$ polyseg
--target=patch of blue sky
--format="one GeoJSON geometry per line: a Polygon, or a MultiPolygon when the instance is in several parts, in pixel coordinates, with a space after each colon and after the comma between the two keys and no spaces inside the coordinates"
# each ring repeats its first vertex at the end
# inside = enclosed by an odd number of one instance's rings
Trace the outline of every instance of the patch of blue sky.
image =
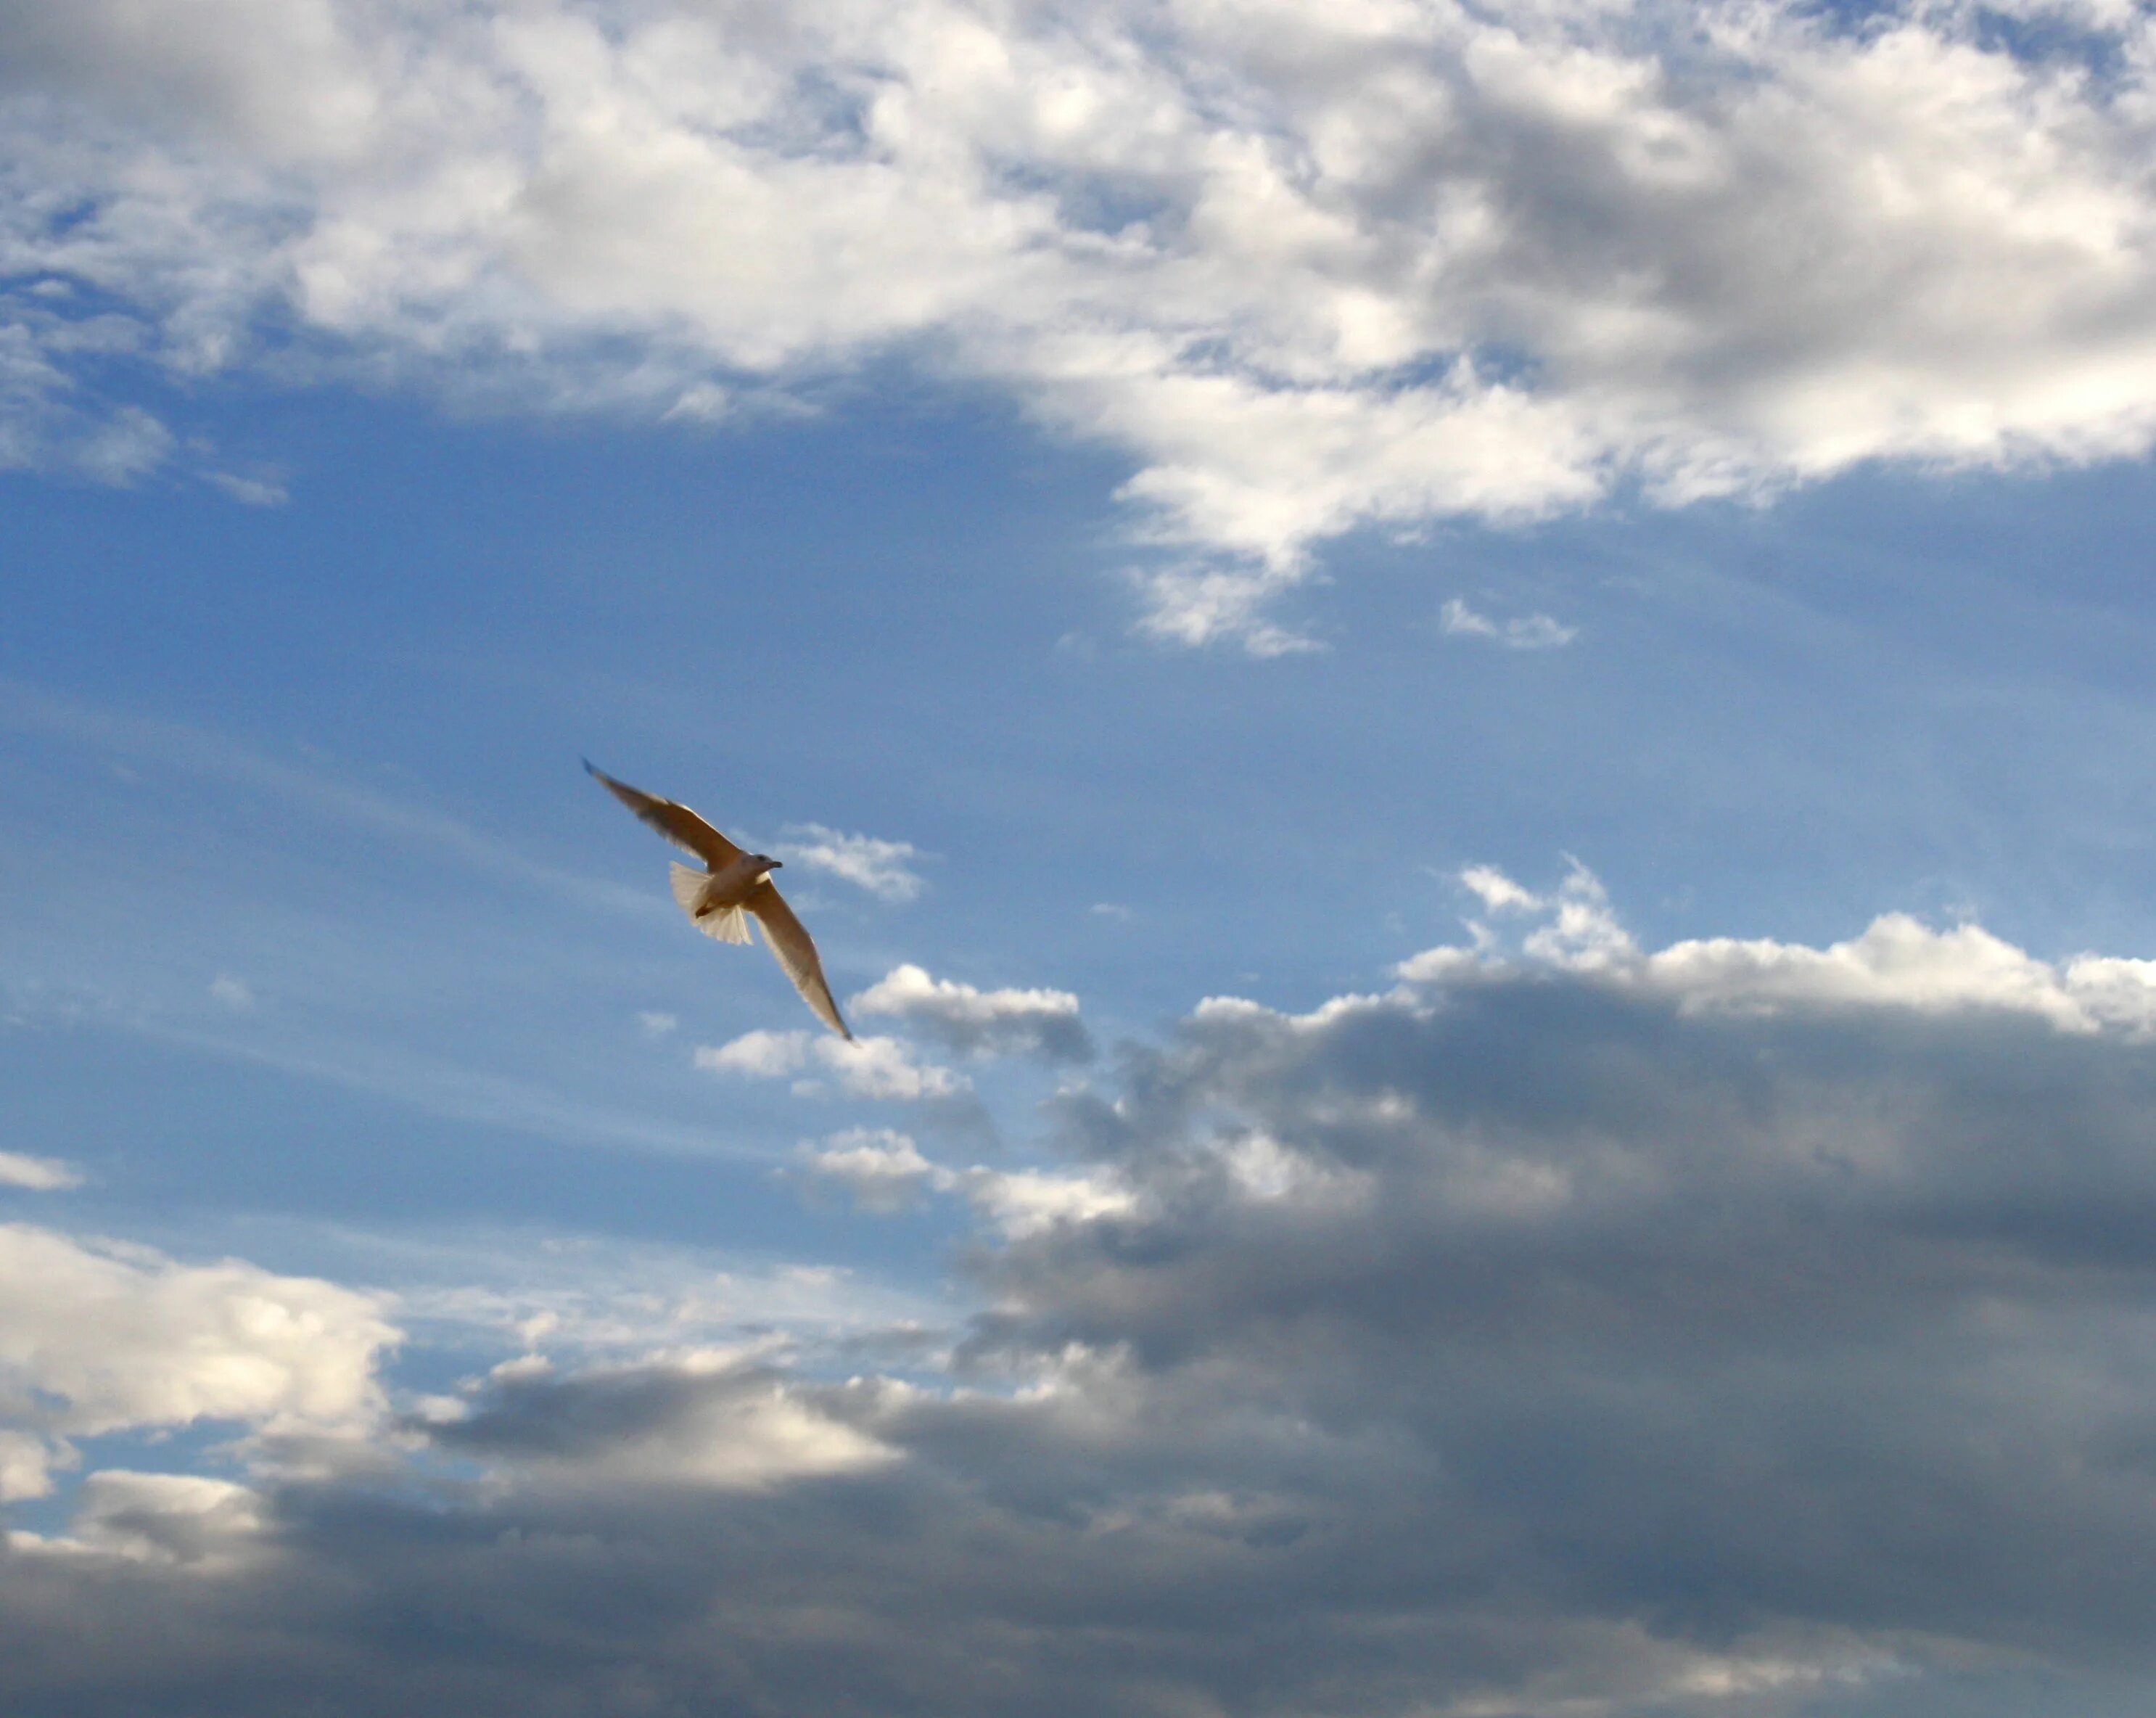
{"type": "MultiPolygon", "coordinates": [[[[1907,677],[1940,659],[1942,627],[1979,654],[1958,677],[2008,668],[2052,682],[2076,651],[2117,664],[2110,690],[2130,699],[2117,625],[2131,553],[2092,540],[2090,508],[2130,517],[2139,469],[1981,482],[1860,476],[1789,502],[1772,518],[1740,507],[1621,512],[1519,531],[1440,526],[1409,545],[1351,538],[1324,562],[1358,576],[1295,596],[1332,636],[1333,657],[1267,665],[1158,656],[1127,641],[1099,460],[1075,460],[1047,490],[1011,468],[1059,463],[1039,445],[1013,457],[1009,419],[808,422],[747,440],[430,424],[415,414],[346,404],[356,443],[341,459],[296,461],[293,507],[251,512],[204,492],[22,493],[10,537],[34,576],[18,581],[8,670],[36,685],[167,712],[297,759],[304,744],[369,783],[403,783],[434,811],[458,808],[504,847],[601,878],[639,859],[625,826],[593,867],[600,800],[571,839],[559,761],[588,752],[632,779],[647,779],[749,829],[812,820],[911,841],[942,855],[940,884],[911,914],[974,911],[1099,815],[1135,860],[1181,824],[1185,842],[1240,795],[1315,794],[1322,779],[1396,771],[1470,714],[1480,734],[1561,774],[1624,733],[1679,761],[1706,748],[1670,725],[1666,676],[1743,720],[1865,658],[1866,697],[1907,704],[1907,677]],[[1594,638],[1560,663],[1471,663],[1411,624],[1477,580],[1502,580],[1594,638]],[[1686,658],[1703,649],[1657,606],[1676,599],[1737,652],[1711,693],[1686,658]],[[1262,779],[1240,789],[1206,754],[1247,743],[1263,748],[1262,779]],[[1166,759],[1189,762],[1211,791],[1158,803],[1166,759]],[[1824,628],[1802,646],[1774,635],[1781,617],[1824,628]],[[1504,720],[1458,684],[1488,676],[1504,720]],[[987,517],[963,518],[961,496],[996,496],[987,517]],[[1942,581],[1957,594],[1944,615],[1925,594],[1942,581]],[[1996,620],[2041,609],[2034,631],[1996,620]],[[1130,721],[1096,720],[1109,697],[1130,721]]],[[[1429,795],[1451,808],[1491,765],[1455,745],[1429,795]]],[[[1344,808],[1310,805],[1296,822],[1339,831],[1344,808]]],[[[1163,911],[1158,862],[1143,862],[1142,894],[1163,911]]],[[[1086,885],[1073,925],[1098,935],[1082,908],[1116,888],[1086,885]]],[[[1990,737],[1970,733],[1963,748],[1976,764],[1990,737]]]]}
{"type": "MultiPolygon", "coordinates": [[[[318,1213],[361,1224],[487,1216],[700,1244],[814,1251],[842,1220],[862,1265],[931,1282],[956,1219],[891,1223],[812,1212],[771,1173],[803,1139],[855,1124],[911,1125],[906,1110],[696,1069],[693,1047],[812,1025],[767,958],[691,939],[664,898],[665,851],[583,779],[580,752],[748,832],[806,820],[911,843],[934,856],[921,898],[894,906],[825,878],[802,892],[842,999],[906,959],[974,982],[1073,989],[1103,1040],[1143,1033],[1223,990],[1292,1007],[1384,985],[1393,960],[1460,934],[1456,867],[1481,860],[1547,883],[1573,851],[1595,867],[1643,941],[1722,931],[1833,940],[1892,907],[1968,913],[2043,953],[2149,945],[2148,728],[2131,531],[2151,480],[2139,466],[1989,483],[1863,476],[1759,511],[1621,512],[1517,531],[1442,527],[1416,545],[1350,538],[1298,604],[1324,619],[1330,651],[1269,664],[1137,646],[1105,565],[1096,464],[1011,443],[1006,420],[823,421],[746,441],[441,424],[401,410],[316,399],[295,413],[341,419],[346,458],[300,461],[292,506],[263,514],[193,489],[11,493],[19,618],[0,661],[43,695],[116,713],[117,738],[17,728],[5,773],[26,887],[2,906],[16,980],[110,1006],[0,1035],[28,1092],[11,1148],[87,1161],[114,1218],[173,1211],[173,1241],[220,1210],[318,1213]],[[1582,630],[1565,651],[1503,653],[1446,640],[1436,620],[1445,596],[1491,589],[1582,630]],[[142,712],[322,786],[320,804],[126,743],[142,712]],[[340,793],[409,811],[408,826],[339,815],[340,793]]],[[[1029,1096],[974,1069],[1021,1148],[1029,1096]]]]}
{"type": "MultiPolygon", "coordinates": [[[[694,1068],[692,1047],[812,1024],[767,958],[691,939],[664,896],[667,851],[582,777],[579,754],[763,836],[803,820],[911,843],[932,856],[920,899],[886,904],[831,878],[803,892],[842,1000],[905,959],[972,981],[1075,990],[1102,1039],[1144,1033],[1222,990],[1295,1007],[1384,984],[1393,960],[1460,934],[1456,867],[1482,860],[1546,883],[1573,851],[1594,866],[1644,941],[1729,931],[1833,940],[1892,907],[1968,912],[2043,953],[2149,945],[2146,698],[2132,526],[2151,483],[2143,467],[1984,481],[1863,476],[1759,510],[1625,508],[1525,530],[1441,526],[1408,545],[1360,534],[1327,558],[1339,578],[1295,595],[1332,650],[1259,666],[1229,654],[1164,654],[1128,639],[1100,462],[1027,440],[1002,415],[850,413],[744,438],[439,422],[412,410],[321,396],[282,402],[295,500],[263,512],[192,486],[6,491],[14,579],[0,668],[43,697],[110,718],[66,732],[15,727],[5,767],[19,888],[2,906],[15,979],[112,1011],[0,1034],[28,1101],[10,1148],[88,1160],[113,1216],[184,1208],[173,1237],[221,1208],[319,1212],[361,1224],[481,1215],[700,1243],[814,1247],[831,1222],[769,1175],[803,1138],[906,1114],[694,1068]],[[1563,652],[1480,651],[1441,633],[1441,601],[1488,590],[1582,630],[1563,652]],[[193,736],[177,753],[130,739],[142,723],[193,736]],[[664,1040],[638,1026],[646,1011],[680,1022],[664,1040]]],[[[849,1220],[848,1256],[929,1281],[955,1223],[849,1220]]]]}

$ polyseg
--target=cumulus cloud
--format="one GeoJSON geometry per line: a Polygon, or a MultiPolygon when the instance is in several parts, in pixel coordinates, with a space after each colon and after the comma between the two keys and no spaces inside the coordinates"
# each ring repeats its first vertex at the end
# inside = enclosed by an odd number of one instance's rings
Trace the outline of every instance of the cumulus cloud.
{"type": "Polygon", "coordinates": [[[860,1208],[881,1212],[901,1211],[918,1205],[944,1173],[922,1155],[912,1138],[891,1129],[853,1129],[842,1131],[803,1153],[803,1170],[811,1183],[841,1187],[860,1208]]]}
{"type": "Polygon", "coordinates": [[[891,1016],[936,1040],[953,1053],[974,1056],[1032,1053],[1052,1061],[1083,1062],[1096,1053],[1075,994],[1049,989],[1003,989],[985,991],[960,981],[933,979],[922,967],[906,963],[852,999],[850,1006],[861,1014],[891,1016]]]}
{"type": "Polygon", "coordinates": [[[787,862],[839,877],[886,901],[898,903],[916,899],[925,885],[909,864],[918,854],[911,844],[859,835],[849,835],[813,824],[789,827],[788,840],[778,845],[778,855],[787,862]]]}
{"type": "MultiPolygon", "coordinates": [[[[1543,890],[1479,867],[1465,881],[1496,928],[1411,961],[1396,985],[1293,1014],[1220,996],[1051,1103],[1041,1164],[944,1168],[899,1133],[836,1134],[812,1154],[845,1185],[968,1199],[981,1227],[960,1258],[978,1299],[957,1342],[894,1377],[769,1345],[650,1350],[574,1366],[521,1359],[469,1382],[454,1412],[410,1413],[377,1434],[377,1469],[187,1491],[108,1473],[61,1535],[17,1534],[0,1556],[0,1687],[11,1710],[510,1713],[761,1712],[1050,1714],[1574,1713],[1610,1718],[2119,1717],[2156,1691],[2156,1607],[2141,1576],[2156,1520],[2150,1314],[2156,1307],[2156,1081],[2136,960],[2044,958],[1969,924],[1938,929],[1897,915],[1825,947],[1734,938],[1642,948],[1592,874],[1578,866],[1543,890]]],[[[143,1261],[129,1292],[155,1300],[164,1266],[143,1261]]],[[[8,1300],[0,1330],[43,1312],[8,1300]]]]}
{"type": "Polygon", "coordinates": [[[34,1191],[63,1191],[80,1186],[83,1179],[79,1170],[62,1160],[0,1151],[0,1186],[18,1187],[34,1191]]]}
{"type": "MultiPolygon", "coordinates": [[[[1545,898],[1527,890],[1493,867],[1469,867],[1460,878],[1489,910],[1535,915],[1516,952],[1557,966],[1599,973],[1615,983],[1670,999],[1686,1011],[1878,1008],[1926,1013],[1992,1009],[2031,1015],[2066,1031],[2087,1033],[2111,1028],[2139,1039],[2156,1036],[2156,961],[2084,954],[2058,963],[2036,958],[1971,923],[1937,929],[1906,913],[1884,913],[1858,936],[1821,949],[1763,939],[1687,939],[1652,953],[1642,952],[1619,921],[1598,878],[1576,862],[1558,888],[1545,898]]],[[[1487,925],[1473,921],[1474,947],[1442,946],[1409,958],[1397,970],[1409,982],[1449,983],[1476,969],[1502,970],[1509,957],[1487,925]]]]}
{"type": "Polygon", "coordinates": [[[717,1047],[699,1047],[693,1056],[696,1065],[708,1071],[761,1078],[780,1078],[798,1072],[807,1064],[814,1041],[807,1031],[757,1029],[717,1047]]]}
{"type": "Polygon", "coordinates": [[[1578,629],[1563,625],[1548,615],[1537,614],[1498,621],[1469,607],[1463,599],[1448,599],[1441,612],[1441,625],[1447,635],[1486,639],[1512,649],[1541,650],[1563,647],[1578,637],[1578,629]]]}
{"type": "Polygon", "coordinates": [[[138,1472],[114,1468],[101,1469],[85,1477],[69,1535],[57,1548],[82,1550],[138,1561],[213,1568],[249,1555],[262,1525],[259,1499],[249,1488],[234,1482],[194,1475],[138,1472]]]}
{"type": "Polygon", "coordinates": [[[43,1494],[51,1467],[74,1460],[71,1439],[127,1429],[184,1427],[201,1421],[238,1421],[273,1430],[362,1424],[380,1405],[374,1375],[377,1355],[398,1338],[375,1298],[318,1280],[275,1275],[239,1262],[187,1266],[141,1247],[89,1244],[44,1228],[0,1225],[0,1410],[44,1452],[42,1459],[19,1438],[0,1467],[13,1496],[43,1494]]]}
{"type": "Polygon", "coordinates": [[[175,435],[145,409],[153,373],[347,372],[507,402],[696,420],[896,348],[933,370],[1004,388],[1046,427],[1122,450],[1133,467],[1122,493],[1160,559],[1138,576],[1156,635],[1277,651],[1306,643],[1268,611],[1330,536],[1451,516],[1514,520],[1588,505],[1626,484],[1664,503],[1774,490],[1876,460],[1986,467],[2138,454],[2156,432],[2156,197],[2145,171],[2156,105],[2156,20],[2130,6],[1913,4],[1846,15],[1799,3],[1575,7],[1104,1],[1080,13],[915,1],[714,7],[557,0],[480,9],[215,0],[186,13],[90,0],[0,8],[0,460],[131,476],[179,456],[175,435]]]}
{"type": "Polygon", "coordinates": [[[557,1377],[550,1366],[519,1364],[501,1369],[478,1411],[427,1426],[438,1448],[519,1468],[549,1469],[579,1486],[613,1481],[682,1484],[760,1490],[788,1480],[862,1469],[891,1459],[894,1454],[858,1428],[819,1410],[814,1397],[762,1366],[754,1350],[708,1349],[635,1365],[592,1366],[572,1376],[557,1377]]]}
{"type": "Polygon", "coordinates": [[[951,1177],[949,1184],[962,1190],[971,1203],[1007,1237],[1021,1237],[1124,1215],[1134,1210],[1137,1196],[1115,1172],[1106,1170],[1081,1173],[998,1170],[978,1166],[951,1177]]]}
{"type": "MultiPolygon", "coordinates": [[[[758,1078],[776,1078],[820,1071],[834,1078],[843,1093],[865,1098],[903,1101],[957,1098],[970,1091],[970,1082],[948,1068],[916,1061],[906,1046],[888,1036],[857,1037],[850,1042],[822,1032],[759,1029],[716,1047],[699,1047],[694,1052],[695,1065],[711,1072],[758,1078]]],[[[812,1079],[796,1083],[798,1090],[815,1091],[820,1083],[812,1079]]]]}

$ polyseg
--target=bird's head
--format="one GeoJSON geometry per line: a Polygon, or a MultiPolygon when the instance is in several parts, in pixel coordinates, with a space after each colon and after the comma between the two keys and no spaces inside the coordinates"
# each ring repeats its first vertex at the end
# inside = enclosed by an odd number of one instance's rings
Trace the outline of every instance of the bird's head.
{"type": "Polygon", "coordinates": [[[767,856],[759,854],[752,856],[751,862],[754,865],[760,874],[783,868],[782,862],[767,856]]]}

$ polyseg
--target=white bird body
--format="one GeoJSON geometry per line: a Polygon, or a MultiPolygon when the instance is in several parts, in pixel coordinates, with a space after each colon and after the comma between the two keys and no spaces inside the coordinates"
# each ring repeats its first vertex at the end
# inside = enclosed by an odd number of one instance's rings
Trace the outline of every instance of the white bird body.
{"type": "Polygon", "coordinates": [[[722,867],[712,867],[704,874],[695,905],[690,909],[693,916],[701,917],[716,909],[741,908],[769,875],[772,863],[760,856],[744,855],[722,867]]]}
{"type": "Polygon", "coordinates": [[[706,863],[703,870],[675,862],[670,875],[672,893],[700,930],[721,941],[744,944],[751,940],[747,918],[753,915],[782,968],[819,1018],[850,1042],[853,1036],[837,1009],[813,941],[768,877],[781,863],[765,855],[747,853],[689,808],[642,792],[604,774],[586,761],[585,768],[645,823],[706,863]]]}

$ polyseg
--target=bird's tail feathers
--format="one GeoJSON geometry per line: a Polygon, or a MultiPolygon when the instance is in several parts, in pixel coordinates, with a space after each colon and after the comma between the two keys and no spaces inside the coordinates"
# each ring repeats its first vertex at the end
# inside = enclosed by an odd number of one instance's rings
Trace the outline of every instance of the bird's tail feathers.
{"type": "Polygon", "coordinates": [[[675,862],[670,867],[671,888],[675,899],[701,931],[719,940],[737,944],[748,943],[751,939],[745,913],[739,905],[699,914],[697,909],[704,887],[710,880],[709,872],[675,862]]]}
{"type": "Polygon", "coordinates": [[[697,928],[715,939],[734,944],[747,944],[752,939],[744,908],[736,907],[715,910],[695,920],[697,928]]]}

